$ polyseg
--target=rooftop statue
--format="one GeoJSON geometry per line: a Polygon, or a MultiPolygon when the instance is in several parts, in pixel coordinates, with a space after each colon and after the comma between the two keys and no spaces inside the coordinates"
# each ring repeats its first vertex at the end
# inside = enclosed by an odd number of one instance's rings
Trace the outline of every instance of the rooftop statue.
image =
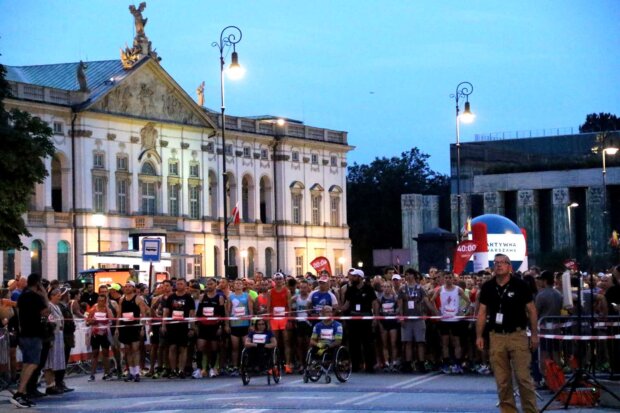
{"type": "Polygon", "coordinates": [[[134,20],[136,35],[136,37],[145,37],[144,28],[149,18],[143,18],[142,13],[146,7],[146,2],[142,2],[137,9],[133,4],[129,6],[130,13],[134,16],[134,20]]]}
{"type": "Polygon", "coordinates": [[[90,92],[90,91],[87,84],[87,80],[85,72],[86,68],[87,70],[87,66],[81,59],[77,69],[77,78],[79,86],[79,91],[82,92],[90,92]]]}
{"type": "Polygon", "coordinates": [[[197,96],[197,102],[199,106],[204,106],[204,94],[205,82],[203,81],[198,87],[196,90],[197,96]]]}

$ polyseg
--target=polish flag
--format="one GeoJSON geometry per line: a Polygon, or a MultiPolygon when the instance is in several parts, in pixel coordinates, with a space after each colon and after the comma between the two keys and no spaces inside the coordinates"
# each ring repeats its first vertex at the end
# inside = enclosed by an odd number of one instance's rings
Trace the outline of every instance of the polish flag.
{"type": "Polygon", "coordinates": [[[239,225],[240,221],[240,212],[238,206],[238,202],[233,209],[231,215],[231,216],[229,219],[229,226],[230,224],[235,225],[239,225]]]}

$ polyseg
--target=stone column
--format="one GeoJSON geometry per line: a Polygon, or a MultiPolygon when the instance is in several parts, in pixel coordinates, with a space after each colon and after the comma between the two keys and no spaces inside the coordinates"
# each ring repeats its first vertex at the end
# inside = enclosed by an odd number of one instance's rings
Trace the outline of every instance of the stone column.
{"type": "Polygon", "coordinates": [[[521,190],[517,192],[517,223],[519,227],[525,228],[527,235],[527,248],[528,254],[534,254],[540,252],[540,240],[539,225],[538,206],[539,208],[538,192],[534,190],[521,190]]]}
{"type": "Polygon", "coordinates": [[[504,199],[499,192],[486,192],[483,194],[484,204],[484,213],[504,215],[505,211],[504,204],[504,199]]]}
{"type": "Polygon", "coordinates": [[[569,192],[568,188],[552,188],[552,217],[553,221],[552,225],[553,241],[553,251],[568,250],[570,247],[570,235],[568,225],[568,221],[567,208],[569,200],[569,192]]]}
{"type": "Polygon", "coordinates": [[[587,246],[588,250],[587,252],[589,256],[604,254],[607,252],[607,246],[608,240],[611,234],[606,227],[604,214],[603,195],[603,186],[598,187],[588,187],[586,191],[586,207],[587,215],[586,228],[587,246]]]}
{"type": "Polygon", "coordinates": [[[402,234],[402,247],[410,249],[410,256],[409,260],[411,265],[417,267],[418,263],[418,258],[417,243],[412,239],[415,237],[421,232],[423,232],[423,212],[422,208],[423,204],[423,196],[418,194],[403,194],[401,197],[402,234]]]}
{"type": "MultiPolygon", "coordinates": [[[[450,201],[451,199],[451,232],[458,234],[460,233],[460,228],[457,228],[458,224],[458,203],[456,194],[451,194],[450,201]]],[[[466,224],[468,216],[470,218],[470,206],[471,202],[469,194],[462,193],[461,196],[461,221],[460,219],[461,228],[466,224]]],[[[460,238],[460,235],[457,236],[460,238]]]]}
{"type": "Polygon", "coordinates": [[[433,195],[424,195],[423,198],[423,220],[422,224],[423,228],[422,232],[426,232],[430,230],[439,226],[439,196],[433,195]]]}

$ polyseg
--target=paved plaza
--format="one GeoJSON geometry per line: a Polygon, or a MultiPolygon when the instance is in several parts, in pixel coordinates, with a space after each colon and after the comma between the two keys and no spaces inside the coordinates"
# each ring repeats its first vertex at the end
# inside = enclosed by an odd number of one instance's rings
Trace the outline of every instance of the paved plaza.
{"type": "MultiPolygon", "coordinates": [[[[67,381],[68,386],[76,388],[76,392],[39,399],[36,408],[29,411],[75,413],[100,412],[104,413],[141,412],[181,412],[194,411],[217,412],[225,411],[242,412],[338,412],[379,411],[383,413],[396,412],[497,412],[494,379],[490,376],[448,376],[436,373],[420,375],[386,374],[354,374],[346,384],[339,384],[335,379],[328,385],[323,379],[317,383],[304,384],[300,375],[285,376],[280,384],[268,386],[266,377],[254,377],[248,386],[243,386],[239,378],[219,377],[215,379],[155,380],[144,378],[141,383],[107,382],[99,381],[87,382],[87,376],[72,376],[67,381]]],[[[8,402],[8,392],[1,392],[0,413],[18,410],[8,402]]],[[[570,408],[569,412],[611,412],[611,409],[586,409],[570,408]]],[[[542,394],[545,401],[551,396],[547,391],[542,394]]]]}

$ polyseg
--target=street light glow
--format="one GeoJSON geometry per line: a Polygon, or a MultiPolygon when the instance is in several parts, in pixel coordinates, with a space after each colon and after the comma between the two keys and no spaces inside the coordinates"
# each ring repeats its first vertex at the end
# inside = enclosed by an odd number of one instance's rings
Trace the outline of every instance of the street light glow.
{"type": "Polygon", "coordinates": [[[468,101],[466,102],[465,103],[465,107],[463,113],[458,117],[460,117],[460,121],[466,124],[468,124],[472,123],[475,119],[475,114],[471,111],[470,107],[470,103],[468,101]]]}
{"type": "Polygon", "coordinates": [[[226,71],[228,77],[232,80],[238,80],[243,77],[245,73],[245,69],[239,64],[238,59],[238,55],[236,51],[232,53],[231,62],[230,66],[226,71]]]}
{"type": "Polygon", "coordinates": [[[97,213],[99,214],[94,214],[92,217],[92,221],[95,226],[100,228],[101,227],[104,225],[105,221],[105,217],[103,214],[97,213]]]}
{"type": "Polygon", "coordinates": [[[615,155],[619,150],[619,148],[615,147],[608,147],[604,149],[604,152],[608,155],[615,155]]]}
{"type": "Polygon", "coordinates": [[[241,257],[243,258],[247,258],[248,254],[248,251],[246,250],[242,250],[241,253],[241,257]]]}

